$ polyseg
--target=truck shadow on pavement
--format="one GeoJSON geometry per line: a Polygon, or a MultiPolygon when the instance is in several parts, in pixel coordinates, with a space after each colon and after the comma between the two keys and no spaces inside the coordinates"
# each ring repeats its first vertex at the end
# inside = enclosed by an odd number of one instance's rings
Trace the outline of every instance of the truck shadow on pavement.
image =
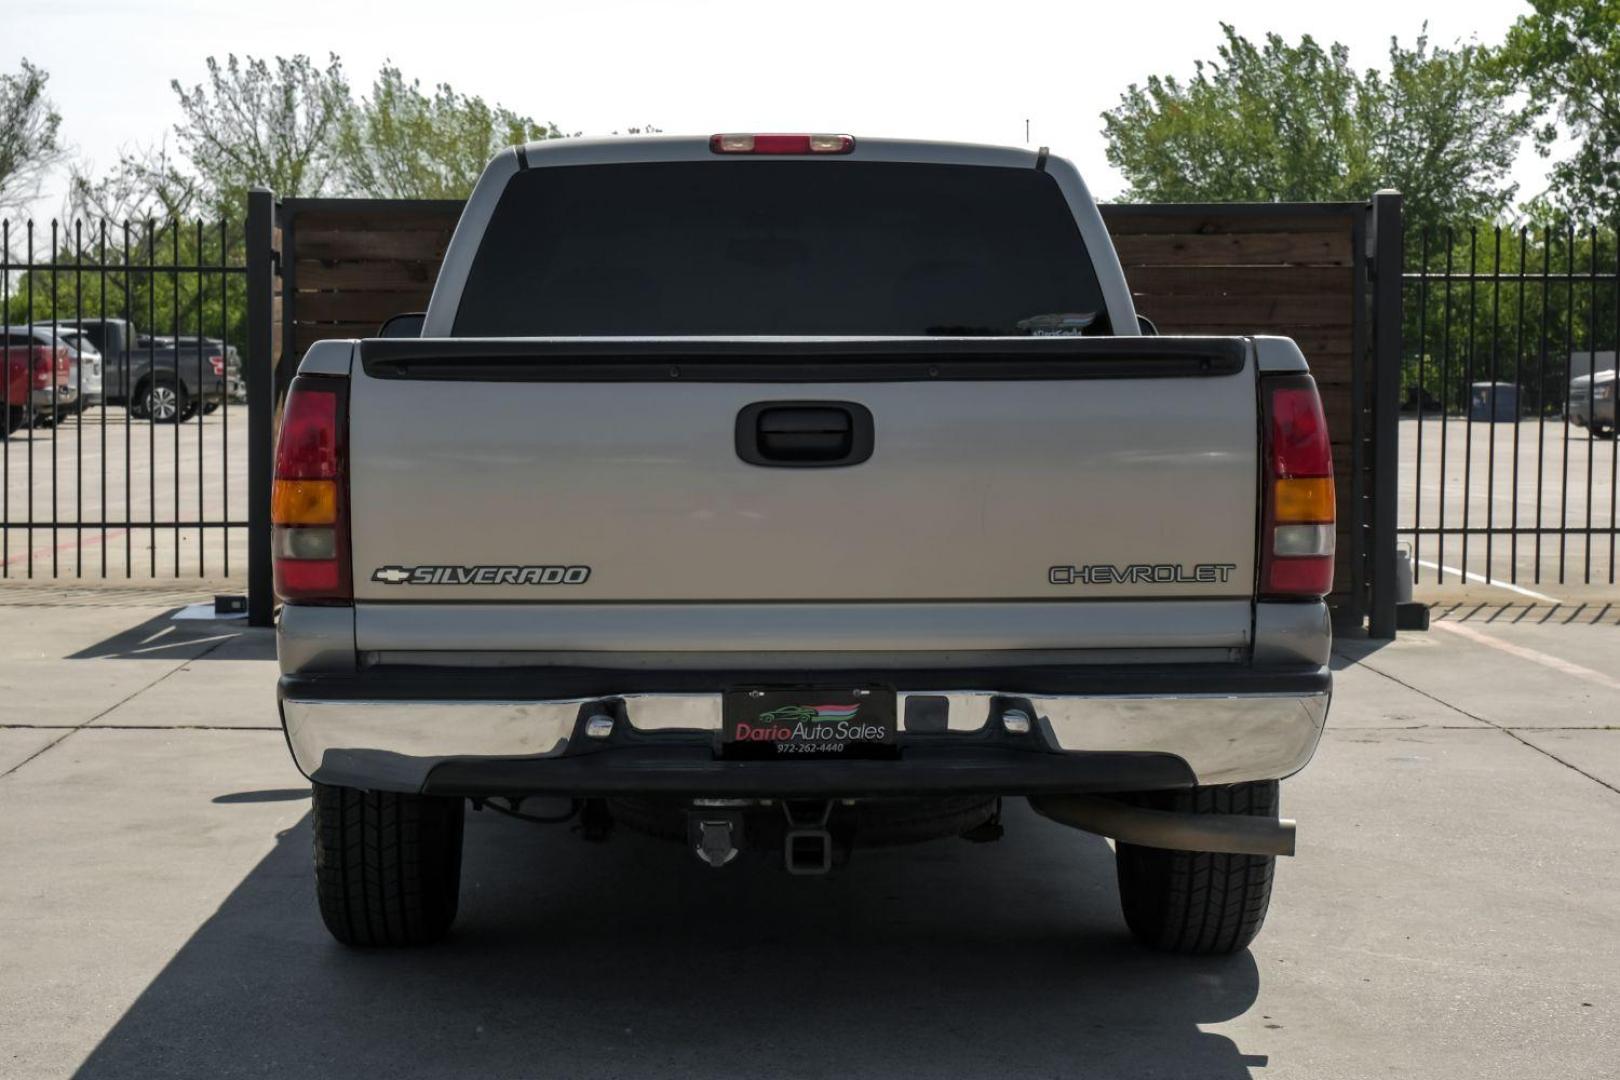
{"type": "Polygon", "coordinates": [[[67,659],[103,659],[171,661],[189,659],[272,660],[276,657],[274,631],[250,627],[241,619],[209,620],[173,620],[174,609],[153,617],[70,654],[67,659]]]}
{"type": "Polygon", "coordinates": [[[1128,939],[1118,911],[1111,852],[1101,840],[1046,822],[1017,800],[1008,803],[1006,841],[981,846],[953,840],[894,850],[859,852],[848,867],[827,878],[793,878],[761,861],[709,871],[678,846],[619,832],[607,846],[591,846],[564,827],[545,827],[469,812],[461,916],[450,940],[435,948],[392,952],[348,951],[327,938],[314,908],[308,816],[288,831],[134,1002],[80,1068],[79,1077],[176,1075],[545,1076],[1148,1076],[1245,1077],[1268,1061],[1198,1027],[1240,1016],[1258,996],[1258,972],[1252,955],[1198,961],[1149,953],[1128,939]]]}

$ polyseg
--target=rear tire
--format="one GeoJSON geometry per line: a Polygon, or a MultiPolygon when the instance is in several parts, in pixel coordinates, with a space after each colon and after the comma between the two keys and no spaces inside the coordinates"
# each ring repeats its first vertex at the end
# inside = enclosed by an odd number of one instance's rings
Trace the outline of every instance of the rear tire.
{"type": "MultiPolygon", "coordinates": [[[[1124,917],[1132,933],[1145,944],[1163,951],[1186,955],[1229,955],[1251,944],[1267,915],[1276,857],[1157,849],[1121,843],[1115,845],[1119,892],[1124,917]]],[[[1185,813],[1277,816],[1279,782],[1277,780],[1140,795],[1133,800],[1137,805],[1185,813]]]]}
{"type": "Polygon", "coordinates": [[[465,802],[460,798],[441,798],[372,791],[314,783],[313,788],[313,819],[317,894],[322,918],[330,933],[345,945],[365,947],[423,945],[441,939],[457,915],[465,802]]]}

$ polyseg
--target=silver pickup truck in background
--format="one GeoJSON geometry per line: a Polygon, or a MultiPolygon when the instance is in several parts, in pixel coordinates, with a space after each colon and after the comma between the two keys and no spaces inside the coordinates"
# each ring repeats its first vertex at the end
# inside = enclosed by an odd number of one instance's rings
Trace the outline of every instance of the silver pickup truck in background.
{"type": "Polygon", "coordinates": [[[1043,151],[819,135],[721,135],[709,139],[555,140],[504,151],[485,170],[453,236],[418,338],[318,342],[303,358],[282,414],[273,493],[281,716],[293,758],[314,784],[317,896],[328,928],[350,945],[409,944],[439,939],[456,916],[465,805],[576,823],[588,839],[621,827],[679,840],[712,867],[764,856],[799,874],[827,873],[862,846],[951,836],[998,838],[1001,799],[1025,796],[1047,818],[1115,839],[1122,912],[1137,937],[1167,951],[1216,954],[1244,948],[1265,918],[1276,855],[1293,853],[1293,823],[1279,818],[1278,783],[1311,759],[1328,711],[1334,504],[1332,462],[1320,401],[1300,350],[1286,338],[1155,337],[1138,317],[1099,212],[1073,166],[1043,151]]]}

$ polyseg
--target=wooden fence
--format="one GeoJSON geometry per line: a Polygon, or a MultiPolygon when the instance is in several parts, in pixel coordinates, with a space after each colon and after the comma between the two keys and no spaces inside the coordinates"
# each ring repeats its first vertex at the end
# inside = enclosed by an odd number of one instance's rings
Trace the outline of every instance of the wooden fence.
{"type": "MultiPolygon", "coordinates": [[[[1393,517],[1393,487],[1380,493],[1378,457],[1394,472],[1394,388],[1377,395],[1370,232],[1374,218],[1372,203],[1235,205],[1111,205],[1102,207],[1138,308],[1166,334],[1272,334],[1293,337],[1305,351],[1322,392],[1335,450],[1339,530],[1335,607],[1355,622],[1379,606],[1368,583],[1376,575],[1386,579],[1380,591],[1392,597],[1393,539],[1381,575],[1371,562],[1381,499],[1393,517]],[[1388,402],[1389,440],[1378,445],[1371,416],[1378,401],[1388,402]]],[[[291,378],[291,363],[318,339],[370,336],[389,315],[425,309],[433,281],[463,204],[455,201],[285,200],[276,206],[278,280],[272,305],[274,328],[270,349],[278,390],[291,378]]]]}

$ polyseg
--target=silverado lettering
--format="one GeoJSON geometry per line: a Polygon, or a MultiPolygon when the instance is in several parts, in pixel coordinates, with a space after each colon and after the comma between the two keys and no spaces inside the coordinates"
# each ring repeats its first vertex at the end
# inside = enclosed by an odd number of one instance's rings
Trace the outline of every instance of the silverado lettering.
{"type": "Polygon", "coordinates": [[[590,566],[522,566],[446,566],[384,566],[374,570],[371,580],[386,584],[435,585],[575,585],[584,584],[590,577],[590,566]]]}

